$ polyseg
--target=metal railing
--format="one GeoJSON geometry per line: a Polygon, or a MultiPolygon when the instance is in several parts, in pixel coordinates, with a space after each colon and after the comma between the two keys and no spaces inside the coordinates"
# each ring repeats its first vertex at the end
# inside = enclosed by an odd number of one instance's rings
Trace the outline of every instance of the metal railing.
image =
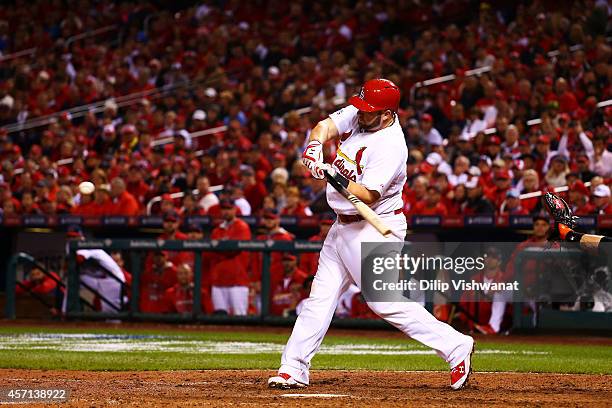
{"type": "MultiPolygon", "coordinates": [[[[74,241],[68,243],[69,250],[67,262],[68,266],[68,292],[66,316],[70,318],[92,317],[125,319],[126,318],[197,320],[203,321],[210,320],[210,316],[203,315],[201,307],[201,290],[193,290],[193,309],[190,316],[170,314],[157,314],[141,313],[139,309],[140,293],[140,281],[142,270],[141,254],[152,251],[187,251],[192,252],[194,256],[193,278],[194,288],[202,288],[202,251],[219,251],[224,252],[233,251],[262,252],[261,311],[261,316],[247,316],[247,320],[259,322],[265,321],[269,317],[270,311],[271,280],[270,269],[272,252],[319,252],[322,246],[322,242],[302,241],[220,241],[198,240],[184,241],[168,240],[114,239],[102,239],[104,240],[74,241]],[[80,249],[102,249],[107,251],[120,250],[131,250],[132,291],[129,310],[116,313],[85,313],[81,311],[81,306],[77,294],[79,284],[76,266],[76,252],[80,249]]],[[[226,322],[232,319],[225,317],[226,322]]]]}

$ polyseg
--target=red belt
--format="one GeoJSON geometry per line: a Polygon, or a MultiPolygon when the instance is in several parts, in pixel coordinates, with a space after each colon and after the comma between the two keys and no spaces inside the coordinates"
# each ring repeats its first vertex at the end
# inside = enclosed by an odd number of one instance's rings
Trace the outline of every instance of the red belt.
{"type": "MultiPolygon", "coordinates": [[[[357,214],[353,215],[350,215],[338,214],[338,219],[341,223],[346,224],[363,221],[364,219],[361,215],[357,214]]],[[[401,213],[403,212],[401,208],[393,211],[392,213],[396,215],[401,213]]],[[[383,213],[386,214],[390,214],[391,212],[389,213],[383,213]]]]}

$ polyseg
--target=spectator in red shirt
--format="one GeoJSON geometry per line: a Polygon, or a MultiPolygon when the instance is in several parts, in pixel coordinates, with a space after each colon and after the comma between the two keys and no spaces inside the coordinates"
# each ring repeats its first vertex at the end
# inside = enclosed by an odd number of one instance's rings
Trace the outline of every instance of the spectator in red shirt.
{"type": "Polygon", "coordinates": [[[569,185],[568,202],[574,214],[579,216],[593,214],[595,211],[595,207],[591,204],[590,204],[588,199],[590,192],[588,188],[584,184],[581,180],[577,180],[569,185]]]}
{"type": "Polygon", "coordinates": [[[93,215],[93,205],[94,193],[86,194],[83,192],[87,190],[79,190],[80,200],[79,204],[72,209],[72,214],[84,216],[93,215]]]}
{"type": "Polygon", "coordinates": [[[488,200],[493,204],[495,208],[499,209],[506,197],[506,194],[511,187],[512,178],[509,171],[505,169],[495,172],[494,186],[486,191],[485,194],[488,200]]]}
{"type": "Polygon", "coordinates": [[[499,208],[499,214],[516,215],[526,215],[530,213],[526,209],[522,207],[520,198],[520,193],[515,189],[509,189],[506,193],[506,199],[502,203],[499,208]]]}
{"type": "MultiPolygon", "coordinates": [[[[177,283],[172,287],[168,288],[165,292],[166,312],[171,313],[188,314],[193,312],[194,289],[193,278],[193,273],[191,267],[187,264],[180,264],[177,269],[177,283]]],[[[211,314],[213,310],[209,292],[204,288],[201,289],[201,309],[203,313],[211,314]]]]}
{"type": "Polygon", "coordinates": [[[152,254],[152,262],[146,263],[142,274],[140,278],[140,311],[147,313],[164,313],[167,308],[165,298],[165,294],[166,290],[174,286],[177,282],[177,270],[173,263],[169,261],[166,251],[157,251],[152,254]]]}
{"type": "MultiPolygon", "coordinates": [[[[249,258],[247,254],[240,251],[225,251],[212,253],[211,258],[211,294],[215,314],[220,312],[232,315],[246,315],[248,308],[249,286],[249,277],[247,269],[249,258]]],[[[210,239],[215,240],[251,240],[251,233],[248,224],[242,220],[236,217],[236,208],[230,200],[223,199],[220,204],[223,223],[213,230],[210,239]]]]}
{"type": "Polygon", "coordinates": [[[293,186],[288,188],[286,193],[287,201],[282,211],[282,215],[291,215],[301,217],[309,216],[313,214],[310,210],[302,201],[299,189],[293,186]]]}
{"type": "Polygon", "coordinates": [[[263,182],[257,179],[255,173],[252,169],[248,168],[241,173],[241,181],[243,188],[244,196],[248,201],[250,203],[252,212],[257,213],[262,207],[264,198],[269,194],[263,182]]]}
{"type": "Polygon", "coordinates": [[[139,165],[134,164],[130,166],[127,181],[127,185],[126,189],[138,202],[140,207],[144,207],[146,203],[145,201],[149,193],[150,189],[149,185],[143,180],[143,168],[139,165]]]}
{"type": "Polygon", "coordinates": [[[593,196],[592,201],[595,208],[595,214],[612,214],[612,205],[610,204],[611,190],[606,184],[602,184],[597,185],[593,191],[593,196]]]}
{"type": "Polygon", "coordinates": [[[38,214],[42,213],[39,207],[35,202],[32,192],[23,192],[21,200],[20,213],[24,215],[29,215],[38,214]]]}
{"type": "Polygon", "coordinates": [[[183,198],[183,205],[180,210],[180,214],[183,219],[187,217],[196,216],[202,216],[206,214],[205,210],[200,206],[195,196],[190,192],[186,192],[183,198]]]}
{"type": "Polygon", "coordinates": [[[274,273],[273,279],[271,279],[271,294],[270,311],[272,315],[281,316],[288,316],[296,307],[301,298],[300,293],[304,280],[308,277],[307,273],[297,267],[297,257],[290,254],[284,254],[282,257],[282,269],[277,271],[280,273],[274,273]]]}
{"type": "Polygon", "coordinates": [[[467,197],[466,192],[465,184],[457,184],[454,188],[451,193],[451,197],[447,206],[448,214],[454,216],[458,216],[462,215],[462,208],[465,201],[467,197]]]}
{"type": "MultiPolygon", "coordinates": [[[[538,173],[534,169],[530,169],[523,172],[523,176],[517,187],[522,186],[521,194],[532,193],[540,190],[540,186],[538,173]]],[[[522,205],[528,212],[532,214],[539,211],[540,207],[540,199],[541,198],[537,197],[521,200],[522,205]]]]}
{"type": "Polygon", "coordinates": [[[140,211],[139,204],[132,194],[127,191],[125,182],[121,177],[116,177],[111,182],[111,194],[113,206],[112,207],[112,215],[134,216],[139,214],[140,211]]]}
{"type": "Polygon", "coordinates": [[[440,216],[445,217],[448,213],[446,206],[441,202],[441,193],[439,187],[432,185],[427,188],[427,193],[424,201],[419,202],[415,207],[414,214],[419,215],[436,215],[440,216]]]}

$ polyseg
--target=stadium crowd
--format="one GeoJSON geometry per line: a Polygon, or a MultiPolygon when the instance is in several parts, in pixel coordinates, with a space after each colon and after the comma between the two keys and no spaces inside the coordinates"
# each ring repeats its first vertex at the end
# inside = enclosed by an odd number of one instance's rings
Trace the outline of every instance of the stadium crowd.
{"type": "MultiPolygon", "coordinates": [[[[598,102],[610,100],[611,49],[606,38],[611,7],[604,1],[579,1],[557,8],[544,1],[523,3],[452,0],[432,2],[392,2],[340,1],[329,3],[298,1],[208,2],[174,12],[136,2],[39,1],[0,5],[0,201],[3,218],[31,214],[140,215],[153,197],[162,197],[154,211],[178,226],[184,216],[207,215],[227,220],[228,212],[277,220],[280,215],[323,216],[330,211],[325,199],[325,181],[314,180],[299,160],[309,129],[344,103],[367,78],[386,77],[400,86],[403,96],[398,114],[410,151],[404,197],[406,215],[536,214],[541,210],[538,198],[519,200],[519,194],[568,185],[568,200],[578,215],[611,213],[612,154],[611,150],[612,106],[598,107],[598,102]],[[73,35],[111,25],[118,31],[69,42],[73,35]],[[89,195],[78,189],[80,181],[92,180],[96,190],[89,195]],[[452,74],[456,79],[423,85],[424,80],[452,74]],[[32,48],[36,52],[15,57],[17,51],[32,48]],[[182,199],[174,199],[170,193],[186,192],[182,199]],[[42,117],[45,125],[27,126],[42,117]],[[89,103],[90,109],[66,111],[89,103]],[[221,191],[213,194],[211,186],[222,186],[221,191]],[[480,67],[480,76],[469,72],[480,67]]],[[[334,160],[336,145],[326,144],[326,160],[334,160]]],[[[233,231],[211,231],[227,238],[233,231]]]]}

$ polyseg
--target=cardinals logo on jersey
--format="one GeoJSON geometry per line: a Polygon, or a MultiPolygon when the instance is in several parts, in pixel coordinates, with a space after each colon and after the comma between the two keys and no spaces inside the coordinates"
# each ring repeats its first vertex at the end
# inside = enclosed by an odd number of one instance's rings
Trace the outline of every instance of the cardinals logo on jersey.
{"type": "Polygon", "coordinates": [[[359,149],[354,160],[352,159],[339,149],[338,150],[336,159],[333,164],[344,177],[356,182],[356,175],[361,175],[363,172],[363,167],[364,167],[361,163],[363,152],[366,148],[365,146],[359,149]],[[354,165],[356,170],[348,168],[347,163],[354,165]]]}

